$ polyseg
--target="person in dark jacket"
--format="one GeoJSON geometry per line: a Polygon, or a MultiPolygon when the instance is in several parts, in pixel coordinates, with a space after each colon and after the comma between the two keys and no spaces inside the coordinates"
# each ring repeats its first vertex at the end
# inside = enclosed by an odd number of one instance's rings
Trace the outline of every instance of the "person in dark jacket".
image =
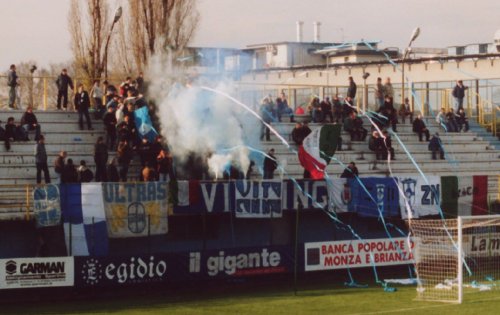
{"type": "Polygon", "coordinates": [[[469,130],[469,126],[468,119],[463,108],[460,108],[456,116],[456,120],[458,124],[458,129],[459,133],[463,129],[464,132],[466,132],[469,130]]]}
{"type": "Polygon", "coordinates": [[[441,141],[437,132],[431,139],[428,145],[428,149],[432,152],[432,159],[435,160],[438,158],[436,156],[438,151],[440,154],[440,159],[443,160],[445,159],[444,150],[443,150],[441,141]]]}
{"type": "Polygon", "coordinates": [[[145,182],[150,182],[157,181],[158,179],[158,174],[154,168],[151,162],[148,162],[143,168],[141,174],[142,180],[145,182]]]}
{"type": "Polygon", "coordinates": [[[41,133],[41,127],[38,123],[36,116],[33,112],[33,110],[31,106],[29,106],[26,110],[21,119],[21,125],[26,131],[26,133],[31,130],[35,130],[35,141],[38,141],[39,138],[41,133]]]}
{"type": "Polygon", "coordinates": [[[339,98],[338,94],[336,94],[333,98],[332,102],[333,110],[333,115],[335,119],[336,122],[339,123],[342,121],[342,104],[339,98]]]}
{"type": "MultiPolygon", "coordinates": [[[[260,106],[260,115],[265,123],[270,124],[273,120],[274,122],[275,118],[273,104],[268,97],[266,97],[260,106]]],[[[264,139],[264,135],[266,141],[270,141],[270,129],[263,123],[262,123],[260,136],[260,140],[263,141],[264,139]]]]}
{"type": "Polygon", "coordinates": [[[78,177],[78,182],[83,183],[88,183],[92,181],[94,177],[94,175],[92,171],[88,168],[85,161],[81,159],[80,164],[80,165],[77,171],[78,177]]]}
{"type": "Polygon", "coordinates": [[[61,102],[62,100],[62,105],[64,108],[64,110],[67,110],[68,98],[68,86],[72,90],[74,90],[72,78],[67,74],[67,69],[63,69],[61,73],[58,77],[56,81],[57,89],[58,87],[57,104],[57,109],[61,111],[61,102]]]}
{"type": "Polygon", "coordinates": [[[423,120],[421,115],[418,115],[416,119],[413,122],[413,132],[415,132],[418,134],[419,140],[420,142],[424,141],[422,140],[424,133],[427,141],[429,141],[430,135],[429,131],[426,126],[423,120]]]}
{"type": "Polygon", "coordinates": [[[383,133],[384,138],[381,139],[382,141],[384,153],[384,159],[387,159],[388,154],[390,154],[390,158],[391,160],[395,160],[395,152],[393,147],[392,146],[392,141],[391,137],[388,132],[389,131],[384,130],[383,133]]]}
{"type": "Polygon", "coordinates": [[[126,140],[120,140],[117,150],[117,160],[118,158],[119,171],[120,181],[125,182],[127,181],[129,165],[133,157],[131,148],[126,140]]]}
{"type": "Polygon", "coordinates": [[[401,106],[399,112],[400,117],[401,115],[402,123],[405,124],[405,120],[406,116],[409,116],[410,122],[411,124],[413,121],[413,112],[409,103],[409,99],[407,98],[405,98],[404,102],[401,106]]]}
{"type": "Polygon", "coordinates": [[[116,116],[113,108],[112,107],[108,107],[108,109],[103,118],[104,125],[106,129],[106,143],[108,147],[109,150],[114,150],[117,136],[116,128],[117,122],[116,116]]]}
{"type": "Polygon", "coordinates": [[[175,176],[173,168],[173,159],[172,154],[167,150],[163,149],[162,148],[160,152],[157,156],[157,166],[159,179],[165,181],[167,180],[167,174],[171,180],[176,178],[175,177],[175,176]]]}
{"type": "Polygon", "coordinates": [[[41,183],[41,173],[43,170],[44,176],[45,184],[47,184],[51,182],[48,168],[47,159],[47,155],[45,147],[45,139],[43,135],[40,135],[38,142],[36,145],[35,150],[36,174],[37,185],[41,183]]]}
{"type": "Polygon", "coordinates": [[[64,170],[65,162],[67,155],[66,151],[60,151],[59,155],[58,156],[54,161],[54,169],[59,178],[59,183],[62,183],[62,175],[64,170]]]}
{"type": "Polygon", "coordinates": [[[85,117],[88,128],[88,130],[93,130],[91,124],[90,116],[89,114],[90,102],[90,98],[88,93],[85,89],[83,85],[84,84],[79,84],[77,93],[75,95],[75,101],[74,101],[76,109],[78,110],[79,118],[79,122],[80,130],[84,130],[83,123],[83,117],[85,117]]]}
{"type": "Polygon", "coordinates": [[[375,152],[377,161],[378,160],[383,160],[384,158],[384,147],[383,140],[378,131],[374,131],[371,136],[369,140],[369,148],[370,150],[375,152]]]}
{"type": "Polygon", "coordinates": [[[78,177],[78,173],[72,159],[70,159],[72,158],[68,159],[66,164],[62,172],[61,179],[61,183],[66,184],[74,183],[78,183],[79,182],[78,177]]]}
{"type": "Polygon", "coordinates": [[[16,67],[13,63],[10,67],[8,74],[8,83],[7,83],[9,87],[9,96],[8,105],[10,109],[14,109],[16,106],[16,89],[19,84],[18,79],[18,77],[16,71],[16,67]]]}
{"type": "Polygon", "coordinates": [[[468,87],[463,85],[463,81],[462,80],[458,80],[457,83],[452,92],[452,96],[454,97],[456,106],[457,113],[460,108],[463,108],[463,100],[465,96],[465,90],[469,89],[468,88],[468,87]]]}
{"type": "Polygon", "coordinates": [[[292,139],[297,145],[301,145],[304,139],[304,134],[303,136],[304,131],[303,127],[301,123],[296,123],[294,128],[292,131],[291,135],[292,139]]]}
{"type": "Polygon", "coordinates": [[[273,179],[274,175],[274,172],[277,167],[277,164],[276,159],[274,155],[275,151],[274,149],[270,149],[267,155],[264,160],[264,164],[263,167],[264,171],[264,175],[263,178],[266,179],[273,179]]]}
{"type": "Polygon", "coordinates": [[[446,112],[447,126],[447,132],[459,132],[459,129],[456,118],[458,118],[451,107],[447,113],[446,112]]]}
{"type": "Polygon", "coordinates": [[[117,166],[117,160],[118,159],[114,158],[108,163],[106,170],[107,180],[107,182],[119,182],[120,180],[119,174],[116,164],[117,166]]]}
{"type": "Polygon", "coordinates": [[[331,102],[329,97],[325,97],[325,99],[320,103],[322,114],[323,112],[323,116],[325,123],[327,120],[327,118],[329,118],[328,122],[332,122],[334,121],[333,114],[333,106],[331,102]]]}
{"type": "Polygon", "coordinates": [[[354,101],[356,97],[357,87],[356,83],[354,81],[352,76],[348,77],[349,85],[346,96],[352,99],[352,101],[351,105],[354,105],[354,101]]]}
{"type": "Polygon", "coordinates": [[[152,149],[151,144],[148,140],[147,138],[143,138],[137,149],[141,164],[142,167],[145,167],[149,162],[150,164],[151,160],[155,158],[155,155],[152,154],[152,149]]]}
{"type": "Polygon", "coordinates": [[[351,140],[352,141],[365,141],[367,135],[367,131],[363,126],[363,122],[361,118],[357,117],[357,116],[355,112],[351,112],[349,117],[344,120],[344,131],[348,132],[350,134],[351,140]]]}
{"type": "Polygon", "coordinates": [[[359,176],[359,173],[357,168],[354,162],[350,162],[348,166],[349,167],[346,167],[340,177],[343,178],[354,178],[359,176]]]}
{"type": "Polygon", "coordinates": [[[103,136],[99,136],[94,147],[94,160],[96,165],[96,169],[95,178],[96,182],[107,182],[106,169],[106,164],[108,160],[108,148],[104,141],[103,136]]]}

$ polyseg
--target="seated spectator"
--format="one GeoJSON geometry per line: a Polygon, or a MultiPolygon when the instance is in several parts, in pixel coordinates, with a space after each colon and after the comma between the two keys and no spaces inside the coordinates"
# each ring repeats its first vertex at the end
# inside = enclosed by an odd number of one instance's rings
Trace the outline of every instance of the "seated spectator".
{"type": "Polygon", "coordinates": [[[466,132],[469,130],[469,126],[468,119],[463,108],[460,108],[457,115],[456,120],[458,124],[458,129],[459,133],[463,129],[464,132],[466,132]]]}
{"type": "Polygon", "coordinates": [[[432,152],[432,159],[435,160],[438,158],[436,156],[438,151],[440,154],[440,158],[441,160],[445,159],[444,150],[443,150],[441,141],[437,132],[431,139],[428,145],[428,149],[432,152]]]}
{"type": "Polygon", "coordinates": [[[106,170],[107,183],[108,182],[119,182],[120,180],[119,173],[117,167],[117,160],[118,159],[114,158],[108,163],[106,170]]]}
{"type": "Polygon", "coordinates": [[[354,162],[350,162],[346,168],[344,170],[340,177],[343,178],[354,178],[359,176],[359,173],[357,168],[354,162]]]}
{"type": "Polygon", "coordinates": [[[367,130],[363,127],[363,123],[362,119],[357,116],[355,112],[351,112],[349,117],[344,120],[344,130],[350,134],[351,140],[352,141],[365,141],[367,134],[367,130]]]}
{"type": "Polygon", "coordinates": [[[11,147],[10,142],[17,141],[28,141],[29,139],[26,132],[24,128],[19,125],[15,124],[14,117],[10,117],[7,119],[7,123],[5,126],[5,131],[4,136],[5,146],[6,150],[10,150],[11,147]]]}
{"type": "Polygon", "coordinates": [[[30,130],[35,130],[35,141],[38,141],[39,138],[41,133],[41,128],[39,124],[31,106],[29,106],[26,110],[21,119],[21,125],[24,129],[27,135],[30,130]]]}
{"type": "Polygon", "coordinates": [[[344,101],[342,108],[342,120],[346,119],[350,114],[352,112],[357,112],[354,108],[354,106],[352,98],[348,96],[348,97],[345,98],[344,101]]]}
{"type": "Polygon", "coordinates": [[[160,152],[157,156],[157,162],[158,174],[159,180],[167,181],[167,176],[168,176],[170,180],[175,179],[175,176],[173,168],[173,159],[172,154],[168,151],[162,148],[160,152]],[[163,174],[163,179],[161,179],[162,177],[163,174]]]}
{"type": "Polygon", "coordinates": [[[116,141],[117,135],[116,129],[117,123],[116,115],[115,115],[113,107],[108,107],[107,111],[104,116],[103,119],[104,125],[106,129],[106,143],[108,147],[109,150],[114,150],[116,141]]]}
{"type": "Polygon", "coordinates": [[[445,108],[441,108],[440,112],[437,114],[435,119],[438,124],[443,128],[443,130],[447,131],[447,126],[446,115],[445,108]]]}
{"type": "Polygon", "coordinates": [[[270,149],[267,155],[264,160],[263,171],[264,169],[264,174],[263,179],[273,179],[274,175],[274,172],[277,167],[277,163],[276,158],[274,154],[276,150],[272,149],[270,149]]]}
{"type": "Polygon", "coordinates": [[[342,122],[342,104],[339,98],[338,94],[336,94],[333,98],[333,102],[332,106],[333,110],[333,116],[336,122],[338,123],[342,122]]]}
{"type": "Polygon", "coordinates": [[[73,165],[73,160],[70,158],[64,166],[61,177],[61,183],[66,184],[74,183],[78,183],[78,173],[76,168],[74,164],[73,165]]]}
{"type": "Polygon", "coordinates": [[[328,122],[332,122],[334,121],[332,112],[333,108],[333,106],[331,102],[329,97],[325,97],[325,99],[320,103],[322,114],[323,112],[324,121],[327,122],[327,118],[329,118],[328,122]]]}
{"type": "Polygon", "coordinates": [[[369,140],[369,148],[370,150],[375,152],[376,156],[376,160],[383,160],[385,151],[383,140],[378,131],[373,131],[372,135],[369,140]]]}
{"type": "Polygon", "coordinates": [[[92,171],[86,166],[86,162],[84,160],[80,160],[80,165],[77,171],[78,177],[78,182],[83,183],[87,183],[92,181],[94,177],[94,175],[92,171]]]}
{"type": "Polygon", "coordinates": [[[395,160],[395,152],[393,147],[392,146],[392,141],[391,137],[388,132],[389,131],[384,130],[383,133],[383,137],[384,135],[385,139],[382,138],[382,141],[384,150],[384,154],[383,158],[386,159],[387,159],[388,155],[388,153],[390,154],[390,158],[391,160],[395,160]]]}
{"type": "Polygon", "coordinates": [[[399,115],[401,116],[402,122],[404,125],[406,116],[409,116],[410,122],[411,124],[413,121],[413,112],[409,103],[409,99],[405,97],[404,104],[402,104],[399,111],[399,115]]]}
{"type": "Polygon", "coordinates": [[[429,141],[430,135],[429,131],[426,126],[423,120],[421,115],[418,115],[416,119],[413,122],[413,132],[415,132],[418,134],[419,140],[420,142],[424,141],[422,139],[422,137],[425,133],[426,141],[429,141]]]}
{"type": "Polygon", "coordinates": [[[290,122],[294,122],[293,110],[289,107],[287,99],[285,93],[281,93],[279,98],[276,99],[277,111],[277,117],[279,122],[281,122],[281,117],[282,115],[286,115],[290,117],[290,122]]]}
{"type": "Polygon", "coordinates": [[[295,111],[295,115],[304,115],[305,113],[304,108],[300,106],[298,106],[295,111]]]}
{"type": "Polygon", "coordinates": [[[157,181],[158,179],[158,175],[156,171],[150,162],[148,162],[143,168],[141,175],[142,178],[144,182],[150,182],[157,181]]]}
{"type": "Polygon", "coordinates": [[[456,114],[455,114],[453,109],[451,107],[447,113],[446,112],[447,126],[447,131],[450,132],[459,132],[458,124],[457,123],[456,118],[456,114]]]}

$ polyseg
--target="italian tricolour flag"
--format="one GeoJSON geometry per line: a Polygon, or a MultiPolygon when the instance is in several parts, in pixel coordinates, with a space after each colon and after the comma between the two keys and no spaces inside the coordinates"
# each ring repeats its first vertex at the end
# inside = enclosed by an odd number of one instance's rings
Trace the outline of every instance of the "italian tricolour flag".
{"type": "Polygon", "coordinates": [[[329,163],[336,150],[339,137],[340,137],[341,125],[325,125],[315,129],[304,139],[303,143],[299,148],[298,158],[301,164],[306,170],[310,172],[312,179],[324,179],[324,170],[329,163]]]}
{"type": "Polygon", "coordinates": [[[487,198],[488,194],[488,176],[443,176],[441,179],[441,185],[442,203],[441,207],[445,215],[452,217],[460,216],[479,215],[488,214],[488,202],[487,198]]]}

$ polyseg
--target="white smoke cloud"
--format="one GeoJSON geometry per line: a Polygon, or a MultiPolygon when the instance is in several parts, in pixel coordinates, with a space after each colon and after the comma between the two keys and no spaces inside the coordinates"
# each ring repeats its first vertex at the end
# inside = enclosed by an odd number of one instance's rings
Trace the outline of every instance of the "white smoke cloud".
{"type": "MultiPolygon", "coordinates": [[[[171,66],[170,58],[154,58],[149,73],[150,79],[152,83],[149,90],[152,98],[156,100],[161,125],[162,135],[167,139],[174,155],[178,159],[185,160],[189,154],[194,152],[201,156],[210,156],[208,160],[209,170],[214,177],[221,177],[223,172],[231,164],[246,173],[250,163],[248,146],[254,148],[259,148],[260,123],[257,118],[249,114],[249,112],[226,97],[204,89],[201,78],[187,84],[188,80],[183,72],[171,66]]],[[[230,81],[223,79],[209,82],[211,88],[231,95],[235,94],[235,85],[230,81]]]]}

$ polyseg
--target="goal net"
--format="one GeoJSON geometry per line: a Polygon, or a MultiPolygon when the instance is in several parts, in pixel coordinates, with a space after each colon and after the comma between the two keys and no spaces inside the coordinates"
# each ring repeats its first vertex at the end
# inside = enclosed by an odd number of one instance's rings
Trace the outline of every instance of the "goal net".
{"type": "Polygon", "coordinates": [[[471,294],[480,292],[500,290],[500,215],[494,216],[471,216],[445,220],[410,220],[410,227],[415,243],[415,263],[418,280],[417,295],[418,300],[449,302],[460,303],[471,294]]]}

